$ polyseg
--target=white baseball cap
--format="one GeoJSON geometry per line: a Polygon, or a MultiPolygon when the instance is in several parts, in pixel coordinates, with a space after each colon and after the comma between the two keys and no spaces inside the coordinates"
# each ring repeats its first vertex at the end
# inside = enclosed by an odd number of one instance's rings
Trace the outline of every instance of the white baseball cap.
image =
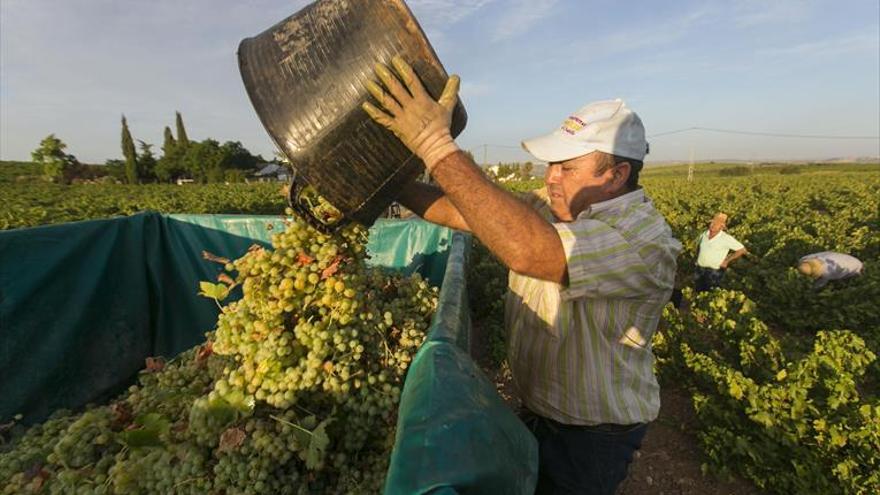
{"type": "Polygon", "coordinates": [[[565,119],[558,129],[547,135],[522,142],[523,148],[537,159],[548,162],[557,162],[572,159],[595,151],[599,151],[627,158],[642,161],[648,150],[644,127],[638,115],[627,107],[621,98],[590,103],[565,119]]]}

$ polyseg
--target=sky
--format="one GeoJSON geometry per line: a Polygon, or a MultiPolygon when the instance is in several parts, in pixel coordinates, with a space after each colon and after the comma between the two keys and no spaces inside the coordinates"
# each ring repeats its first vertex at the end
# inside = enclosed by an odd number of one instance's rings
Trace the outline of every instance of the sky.
{"type": "MultiPolygon", "coordinates": [[[[447,71],[462,76],[461,97],[469,116],[467,128],[456,141],[483,163],[524,161],[530,158],[520,147],[521,140],[549,133],[579,107],[596,100],[621,97],[644,121],[652,148],[647,162],[702,160],[809,160],[880,155],[880,2],[874,0],[587,1],[583,0],[409,0],[410,7],[447,71]],[[675,131],[697,127],[753,133],[822,136],[805,138],[723,133],[704,130],[675,131]]],[[[301,0],[0,0],[0,160],[27,160],[42,138],[53,132],[82,163],[98,163],[120,157],[120,117],[124,113],[135,138],[161,147],[164,126],[174,127],[175,110],[182,113],[189,138],[241,141],[250,151],[272,157],[274,146],[248,100],[238,69],[236,50],[241,39],[259,34],[309,3],[301,0]]]]}

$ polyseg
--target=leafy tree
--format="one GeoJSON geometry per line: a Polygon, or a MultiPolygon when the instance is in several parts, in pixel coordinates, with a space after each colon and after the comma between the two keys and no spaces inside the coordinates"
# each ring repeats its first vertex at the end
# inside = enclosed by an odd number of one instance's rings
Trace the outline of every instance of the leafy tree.
{"type": "Polygon", "coordinates": [[[127,124],[127,121],[123,114],[122,121],[122,137],[121,141],[122,151],[125,161],[125,166],[126,182],[130,184],[137,184],[140,178],[138,172],[137,154],[133,140],[127,124]]]}
{"type": "Polygon", "coordinates": [[[165,155],[158,160],[154,169],[154,173],[157,179],[162,182],[169,182],[186,175],[186,170],[182,162],[183,154],[180,150],[176,149],[169,155],[165,155]]]}
{"type": "Polygon", "coordinates": [[[57,182],[68,183],[74,170],[79,163],[73,155],[65,153],[66,145],[52,133],[40,142],[40,146],[31,155],[34,162],[42,165],[44,175],[49,181],[57,182]]]}
{"type": "Polygon", "coordinates": [[[106,168],[107,175],[108,175],[121,182],[124,182],[126,178],[125,171],[125,161],[117,159],[107,159],[104,165],[106,168]]]}
{"type": "Polygon", "coordinates": [[[224,173],[224,181],[230,183],[240,183],[245,182],[246,178],[246,171],[239,169],[227,169],[224,173]]]}
{"type": "Polygon", "coordinates": [[[173,153],[173,151],[177,144],[170,128],[167,125],[164,129],[164,139],[162,147],[163,156],[167,156],[173,153]]]}
{"type": "Polygon", "coordinates": [[[188,148],[190,144],[183,122],[180,112],[176,112],[176,119],[177,141],[178,146],[184,150],[188,148]]]}
{"type": "Polygon", "coordinates": [[[496,178],[503,178],[507,177],[511,175],[518,176],[519,174],[519,165],[515,163],[508,164],[507,163],[503,164],[499,164],[496,174],[496,178]]]}
{"type": "Polygon", "coordinates": [[[152,145],[141,140],[138,140],[141,151],[137,158],[137,162],[139,167],[139,175],[145,179],[153,179],[155,176],[155,170],[157,163],[157,161],[152,151],[152,145]]]}
{"type": "Polygon", "coordinates": [[[163,155],[157,162],[154,168],[154,174],[157,179],[162,182],[170,182],[186,174],[182,161],[185,150],[181,149],[174,137],[170,128],[167,125],[164,129],[164,140],[162,148],[163,155]]]}
{"type": "Polygon", "coordinates": [[[239,141],[227,141],[220,147],[225,157],[223,165],[225,169],[232,169],[251,170],[255,168],[263,161],[262,157],[252,155],[239,141]]]}
{"type": "Polygon", "coordinates": [[[226,157],[217,141],[212,139],[207,139],[201,142],[195,142],[191,143],[183,157],[183,166],[187,173],[195,180],[202,183],[211,182],[221,182],[224,180],[223,169],[223,164],[226,159],[226,157]]]}

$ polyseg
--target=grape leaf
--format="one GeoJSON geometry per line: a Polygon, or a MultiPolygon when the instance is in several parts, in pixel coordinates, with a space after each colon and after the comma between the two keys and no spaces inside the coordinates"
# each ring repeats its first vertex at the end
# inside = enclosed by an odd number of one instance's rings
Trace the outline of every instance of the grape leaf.
{"type": "Polygon", "coordinates": [[[236,283],[230,276],[225,273],[220,273],[217,278],[218,281],[223,283],[231,287],[236,285],[236,283]]]}
{"type": "Polygon", "coordinates": [[[326,427],[334,418],[327,418],[318,425],[312,432],[310,437],[305,460],[307,469],[318,469],[323,463],[326,449],[330,442],[326,431],[326,427]]]}
{"type": "Polygon", "coordinates": [[[30,481],[31,490],[35,493],[39,492],[42,488],[46,481],[50,477],[50,473],[43,469],[42,465],[38,465],[38,468],[34,471],[33,467],[25,474],[25,478],[30,481]]]}
{"type": "Polygon", "coordinates": [[[224,265],[228,264],[231,260],[227,258],[217,256],[207,251],[203,250],[202,255],[205,260],[215,262],[224,265]]]}
{"type": "Polygon", "coordinates": [[[323,270],[321,275],[321,279],[323,280],[333,275],[339,270],[339,266],[342,259],[342,255],[337,255],[328,267],[323,270]]]}
{"type": "Polygon", "coordinates": [[[161,357],[147,357],[145,361],[145,370],[150,373],[160,371],[165,367],[165,360],[161,357]]]}
{"type": "Polygon", "coordinates": [[[199,347],[195,360],[199,364],[203,364],[213,353],[213,345],[211,341],[209,341],[203,345],[199,347]]]}
{"type": "Polygon", "coordinates": [[[115,426],[119,428],[130,423],[132,419],[132,411],[130,406],[124,402],[116,402],[110,406],[110,409],[113,414],[113,422],[115,426]]]}
{"type": "Polygon", "coordinates": [[[199,295],[219,301],[221,301],[227,297],[229,292],[229,288],[225,284],[221,283],[214,284],[210,282],[202,281],[200,283],[200,289],[199,295]]]}
{"type": "Polygon", "coordinates": [[[119,433],[119,438],[122,443],[131,448],[155,446],[163,446],[160,436],[167,434],[170,428],[170,421],[157,413],[148,413],[140,415],[136,418],[132,426],[134,429],[127,430],[119,433]]]}
{"type": "Polygon", "coordinates": [[[162,446],[163,444],[159,437],[158,432],[144,429],[139,429],[129,430],[118,433],[121,442],[130,448],[148,447],[155,446],[162,446]]]}
{"type": "Polygon", "coordinates": [[[170,427],[170,421],[157,413],[148,413],[140,415],[135,419],[135,423],[147,430],[155,431],[158,433],[167,433],[170,427]]]}
{"type": "Polygon", "coordinates": [[[220,451],[231,451],[236,449],[243,444],[246,437],[245,431],[239,427],[229,428],[222,433],[220,437],[218,449],[220,451]]]}

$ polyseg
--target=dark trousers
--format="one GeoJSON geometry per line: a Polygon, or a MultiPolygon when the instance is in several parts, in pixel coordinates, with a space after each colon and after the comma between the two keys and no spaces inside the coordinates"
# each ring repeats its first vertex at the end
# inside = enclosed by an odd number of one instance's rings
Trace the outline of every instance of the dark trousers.
{"type": "Polygon", "coordinates": [[[696,292],[701,292],[708,291],[719,286],[724,276],[724,270],[708,268],[707,267],[697,266],[696,269],[696,273],[695,288],[696,292]]]}
{"type": "Polygon", "coordinates": [[[639,449],[647,429],[647,424],[582,426],[567,425],[527,412],[522,417],[539,442],[539,475],[535,495],[585,494],[590,495],[613,495],[619,484],[625,479],[635,451],[639,449]]]}

